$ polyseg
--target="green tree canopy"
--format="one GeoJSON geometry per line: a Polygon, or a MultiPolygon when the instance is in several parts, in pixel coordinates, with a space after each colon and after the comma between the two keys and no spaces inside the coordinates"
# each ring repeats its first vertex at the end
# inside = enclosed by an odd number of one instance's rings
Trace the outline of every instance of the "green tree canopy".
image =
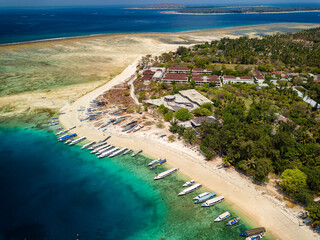
{"type": "Polygon", "coordinates": [[[174,116],[179,120],[184,121],[186,121],[192,118],[192,114],[190,113],[188,109],[180,108],[182,109],[180,109],[176,112],[174,116]]]}
{"type": "Polygon", "coordinates": [[[303,189],[307,186],[307,175],[298,169],[287,169],[281,174],[280,179],[281,179],[280,184],[281,188],[286,192],[291,195],[292,195],[299,191],[303,189]]]}

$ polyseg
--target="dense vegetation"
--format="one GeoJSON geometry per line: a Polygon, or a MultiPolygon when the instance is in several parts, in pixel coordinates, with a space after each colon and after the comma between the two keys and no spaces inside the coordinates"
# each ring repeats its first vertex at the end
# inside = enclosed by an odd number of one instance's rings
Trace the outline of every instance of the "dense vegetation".
{"type": "Polygon", "coordinates": [[[221,8],[215,7],[217,8],[200,8],[190,9],[180,10],[179,13],[191,13],[202,14],[223,13],[233,13],[237,14],[246,13],[257,13],[278,12],[282,12],[303,11],[307,11],[320,10],[320,8],[318,7],[256,7],[236,8],[221,8]]]}
{"type": "MultiPolygon", "coordinates": [[[[250,64],[257,65],[260,71],[287,70],[297,72],[312,72],[315,74],[320,73],[320,63],[319,59],[320,53],[320,28],[315,28],[296,33],[279,34],[257,38],[240,37],[236,39],[224,38],[218,41],[213,41],[210,43],[200,44],[190,48],[180,47],[176,53],[166,53],[161,56],[161,60],[167,66],[172,66],[182,63],[191,68],[195,67],[208,68],[217,67],[213,64],[219,63],[228,64],[250,64]]],[[[212,74],[219,74],[218,70],[212,74]]]]}

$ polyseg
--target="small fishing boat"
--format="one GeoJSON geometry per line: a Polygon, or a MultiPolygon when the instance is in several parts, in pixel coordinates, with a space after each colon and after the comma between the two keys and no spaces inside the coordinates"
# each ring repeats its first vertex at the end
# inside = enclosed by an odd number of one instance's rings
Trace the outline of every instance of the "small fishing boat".
{"type": "Polygon", "coordinates": [[[216,193],[210,193],[201,197],[194,201],[196,202],[193,203],[197,204],[200,203],[205,202],[210,199],[216,196],[216,193]]]}
{"type": "Polygon", "coordinates": [[[55,130],[58,131],[62,129],[62,127],[60,127],[55,130]]]}
{"type": "Polygon", "coordinates": [[[171,169],[161,173],[155,177],[154,176],[154,180],[157,180],[162,179],[178,171],[180,169],[176,168],[173,168],[171,169]]]}
{"type": "Polygon", "coordinates": [[[206,201],[206,202],[201,205],[201,207],[209,207],[217,204],[222,202],[225,199],[224,196],[219,196],[217,197],[216,197],[206,201]]]}
{"type": "Polygon", "coordinates": [[[109,157],[110,158],[114,157],[121,154],[127,150],[127,148],[123,148],[111,154],[109,157]]]}
{"type": "Polygon", "coordinates": [[[112,123],[115,125],[125,120],[125,117],[121,118],[117,120],[114,122],[112,123]]]}
{"type": "Polygon", "coordinates": [[[195,184],[185,189],[178,194],[178,196],[180,196],[185,195],[194,191],[202,187],[203,186],[199,183],[198,183],[196,184],[195,184]]]}
{"type": "Polygon", "coordinates": [[[151,166],[150,169],[151,170],[153,170],[157,168],[157,165],[153,165],[155,166],[151,166]]]}
{"type": "Polygon", "coordinates": [[[254,235],[250,237],[247,237],[246,240],[259,240],[265,238],[265,233],[261,233],[261,234],[254,235]]]}
{"type": "Polygon", "coordinates": [[[231,226],[239,222],[240,221],[240,217],[236,217],[238,218],[235,218],[231,220],[226,223],[226,226],[231,226]]]}
{"type": "Polygon", "coordinates": [[[161,160],[160,161],[158,164],[158,165],[162,165],[162,164],[166,163],[167,160],[165,159],[161,160]]]}
{"type": "Polygon", "coordinates": [[[182,185],[184,187],[186,187],[191,185],[196,182],[193,180],[191,180],[187,182],[182,185]]]}
{"type": "Polygon", "coordinates": [[[232,215],[228,212],[228,211],[221,214],[213,221],[218,222],[219,222],[224,220],[230,217],[232,215]]]}
{"type": "Polygon", "coordinates": [[[71,146],[81,142],[85,140],[87,138],[84,136],[82,137],[72,141],[69,145],[71,146]]]}
{"type": "Polygon", "coordinates": [[[256,235],[258,235],[266,232],[266,229],[263,227],[259,227],[257,228],[251,229],[244,232],[240,234],[240,236],[249,237],[256,235]]]}
{"type": "Polygon", "coordinates": [[[133,153],[133,149],[132,151],[131,149],[123,153],[123,155],[127,155],[128,154],[133,153]]]}
{"type": "Polygon", "coordinates": [[[205,192],[193,198],[193,200],[198,200],[198,199],[203,197],[209,194],[209,192],[205,192]]]}
{"type": "Polygon", "coordinates": [[[74,134],[70,134],[70,135],[63,136],[57,140],[61,142],[69,139],[77,136],[77,135],[75,132],[74,134]]]}
{"type": "Polygon", "coordinates": [[[160,158],[157,159],[152,161],[147,165],[150,166],[151,166],[157,163],[162,159],[160,158]]]}
{"type": "Polygon", "coordinates": [[[95,144],[97,142],[94,141],[92,142],[91,142],[87,144],[85,144],[85,145],[80,148],[83,149],[84,149],[89,147],[95,144]]]}
{"type": "Polygon", "coordinates": [[[137,151],[130,156],[133,157],[134,157],[142,152],[142,150],[139,150],[137,151]]]}

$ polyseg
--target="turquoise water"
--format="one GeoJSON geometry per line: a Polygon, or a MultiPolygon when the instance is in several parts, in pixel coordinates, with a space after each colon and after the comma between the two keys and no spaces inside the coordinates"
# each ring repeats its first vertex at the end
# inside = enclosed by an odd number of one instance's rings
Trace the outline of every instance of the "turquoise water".
{"type": "Polygon", "coordinates": [[[54,134],[41,130],[19,129],[8,129],[0,128],[0,138],[4,140],[0,144],[0,185],[2,191],[0,209],[1,214],[0,223],[0,239],[76,239],[76,235],[80,233],[80,239],[214,239],[218,240],[233,239],[243,239],[238,235],[249,227],[245,224],[232,230],[224,223],[213,223],[214,218],[226,210],[231,210],[234,216],[238,216],[228,205],[222,204],[209,208],[202,208],[198,205],[193,204],[192,198],[206,189],[198,190],[194,193],[180,197],[176,196],[182,189],[181,185],[188,179],[179,173],[158,181],[154,181],[153,176],[167,169],[163,166],[151,172],[145,165],[151,160],[143,156],[132,157],[128,156],[122,156],[111,159],[98,159],[93,155],[77,146],[70,147],[58,142],[54,134]]]}

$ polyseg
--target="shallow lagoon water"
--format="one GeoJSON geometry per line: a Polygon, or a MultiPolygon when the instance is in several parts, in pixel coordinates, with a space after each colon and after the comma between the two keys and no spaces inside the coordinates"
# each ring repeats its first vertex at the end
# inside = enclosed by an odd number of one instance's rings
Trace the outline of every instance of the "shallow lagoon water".
{"type": "Polygon", "coordinates": [[[70,147],[58,142],[53,134],[42,130],[18,129],[1,129],[0,132],[1,142],[0,147],[0,168],[1,172],[0,183],[2,194],[1,202],[0,239],[76,239],[76,235],[80,234],[80,239],[218,239],[242,239],[238,234],[248,228],[248,223],[245,219],[239,228],[231,229],[225,226],[225,222],[219,223],[213,223],[215,217],[228,209],[235,217],[237,214],[225,203],[209,208],[202,208],[198,205],[193,204],[192,198],[206,189],[201,189],[191,194],[180,197],[176,196],[182,189],[181,185],[188,179],[178,172],[162,180],[154,181],[153,176],[167,169],[168,166],[162,166],[152,172],[146,165],[151,159],[141,155],[134,158],[127,156],[121,156],[110,159],[98,159],[86,150],[80,150],[79,146],[70,147]]]}

